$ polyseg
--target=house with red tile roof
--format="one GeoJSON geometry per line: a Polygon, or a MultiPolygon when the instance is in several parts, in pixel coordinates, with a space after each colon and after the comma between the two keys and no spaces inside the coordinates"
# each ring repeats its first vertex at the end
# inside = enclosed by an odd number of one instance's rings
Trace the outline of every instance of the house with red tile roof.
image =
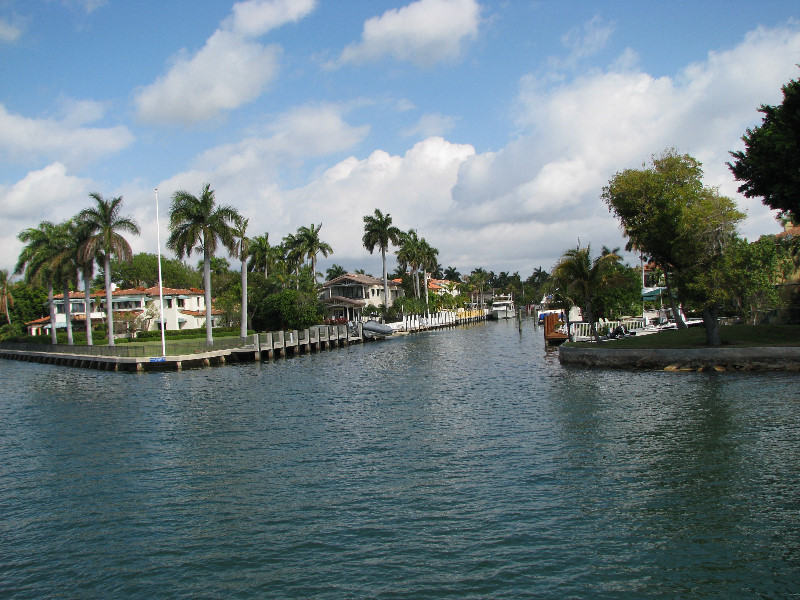
{"type": "MultiPolygon", "coordinates": [[[[114,313],[115,335],[131,333],[135,331],[150,331],[160,328],[161,316],[158,285],[148,288],[114,289],[112,293],[112,309],[114,313]]],[[[205,327],[205,308],[204,291],[196,288],[183,289],[163,288],[163,313],[166,330],[192,329],[205,327]]],[[[76,328],[83,325],[87,317],[84,294],[80,292],[70,292],[69,297],[72,325],[76,328]]],[[[89,315],[93,323],[101,323],[105,321],[106,313],[106,296],[104,291],[99,291],[92,294],[89,315]]],[[[66,328],[66,315],[64,295],[60,294],[53,299],[56,310],[56,329],[66,328]]],[[[26,323],[30,335],[40,335],[50,330],[49,316],[26,323]]],[[[219,326],[223,311],[212,309],[212,327],[219,326]]]]}
{"type": "MultiPolygon", "coordinates": [[[[367,306],[381,306],[385,303],[384,294],[383,280],[363,274],[348,273],[326,282],[322,286],[320,298],[327,308],[329,318],[333,319],[356,320],[360,319],[363,309],[367,306]]],[[[393,305],[394,300],[404,295],[401,284],[389,280],[388,285],[389,294],[388,307],[393,305]]]]}

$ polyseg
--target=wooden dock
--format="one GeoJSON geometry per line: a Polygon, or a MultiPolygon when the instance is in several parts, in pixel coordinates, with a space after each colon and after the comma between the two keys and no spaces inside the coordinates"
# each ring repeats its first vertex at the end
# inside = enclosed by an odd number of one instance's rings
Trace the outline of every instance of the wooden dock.
{"type": "MultiPolygon", "coordinates": [[[[121,344],[116,346],[58,346],[31,344],[0,344],[0,358],[30,362],[120,372],[171,371],[222,365],[232,362],[247,362],[262,361],[331,349],[382,338],[364,336],[360,322],[352,328],[345,324],[315,326],[308,329],[270,332],[254,334],[245,339],[237,338],[232,344],[225,347],[198,350],[188,354],[173,354],[166,356],[154,356],[145,354],[145,349],[140,356],[130,356],[132,349],[121,344]]],[[[468,317],[416,326],[412,332],[474,323],[484,319],[476,314],[468,317]]]]}

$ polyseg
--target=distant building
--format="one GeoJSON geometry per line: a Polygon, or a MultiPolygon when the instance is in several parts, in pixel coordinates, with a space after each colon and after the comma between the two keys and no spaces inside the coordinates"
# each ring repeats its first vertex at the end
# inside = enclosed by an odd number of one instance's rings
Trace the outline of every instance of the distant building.
{"type": "MultiPolygon", "coordinates": [[[[160,329],[159,288],[156,286],[149,288],[114,289],[112,293],[112,306],[114,317],[116,334],[138,331],[150,331],[160,329]]],[[[201,328],[205,326],[205,304],[204,291],[195,288],[183,289],[163,288],[165,329],[172,330],[201,328]]],[[[76,331],[78,326],[85,324],[87,316],[84,294],[80,292],[70,292],[69,296],[72,324],[76,331]]],[[[101,323],[105,321],[106,315],[105,307],[106,299],[105,291],[99,291],[92,294],[89,315],[93,323],[101,323]]],[[[66,316],[64,294],[59,294],[53,298],[56,311],[56,329],[66,329],[66,316]]],[[[30,335],[43,335],[51,329],[49,315],[26,324],[30,335]]],[[[221,319],[222,311],[212,309],[212,327],[217,327],[221,319]]]]}
{"type": "Polygon", "coordinates": [[[383,280],[368,275],[348,273],[323,284],[320,298],[325,305],[328,313],[328,317],[332,319],[357,320],[361,318],[363,309],[367,306],[380,306],[384,304],[391,308],[395,299],[403,296],[402,287],[397,283],[392,281],[388,282],[389,298],[385,303],[383,280]]]}

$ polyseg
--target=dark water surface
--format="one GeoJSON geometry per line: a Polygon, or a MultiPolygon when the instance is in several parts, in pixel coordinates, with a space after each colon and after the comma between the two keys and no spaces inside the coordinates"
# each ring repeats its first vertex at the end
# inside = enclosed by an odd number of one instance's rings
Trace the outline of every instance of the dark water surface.
{"type": "Polygon", "coordinates": [[[541,336],[527,321],[521,335],[513,323],[495,323],[415,335],[278,361],[171,373],[118,374],[0,360],[0,595],[4,598],[470,598],[800,598],[800,406],[797,375],[624,372],[562,368],[543,348],[541,336]]]}

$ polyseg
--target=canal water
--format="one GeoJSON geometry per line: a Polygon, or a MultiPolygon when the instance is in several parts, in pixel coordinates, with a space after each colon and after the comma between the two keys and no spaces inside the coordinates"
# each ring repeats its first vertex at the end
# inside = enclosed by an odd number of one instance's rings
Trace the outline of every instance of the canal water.
{"type": "Polygon", "coordinates": [[[565,368],[542,346],[542,332],[526,321],[521,334],[512,321],[411,335],[272,362],[169,373],[121,374],[0,360],[0,598],[800,598],[800,404],[796,374],[624,372],[565,368]]]}

